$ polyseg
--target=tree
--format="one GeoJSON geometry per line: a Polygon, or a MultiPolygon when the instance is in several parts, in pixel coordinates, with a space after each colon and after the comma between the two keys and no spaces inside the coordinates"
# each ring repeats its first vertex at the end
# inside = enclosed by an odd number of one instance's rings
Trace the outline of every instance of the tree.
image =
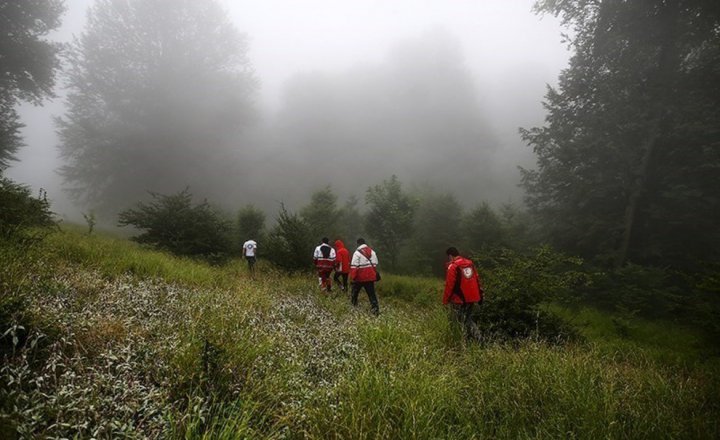
{"type": "Polygon", "coordinates": [[[412,230],[412,236],[409,240],[407,264],[410,271],[418,273],[433,273],[441,277],[445,272],[444,262],[448,260],[445,252],[449,246],[459,246],[460,236],[460,224],[462,216],[462,208],[453,195],[449,194],[438,194],[430,193],[424,195],[420,200],[414,218],[414,222],[412,230]]]}
{"type": "Polygon", "coordinates": [[[334,238],[338,236],[339,232],[339,222],[341,213],[337,206],[337,197],[332,191],[329,185],[322,190],[317,191],[312,194],[310,204],[302,208],[300,212],[301,218],[308,227],[309,233],[313,240],[319,241],[322,237],[334,238]]]}
{"type": "Polygon", "coordinates": [[[538,170],[524,170],[523,181],[529,205],[553,241],[565,249],[588,256],[601,256],[619,266],[627,261],[682,264],[694,258],[718,258],[720,245],[720,199],[716,196],[720,181],[720,142],[717,134],[720,121],[720,3],[700,0],[633,1],[547,0],[536,5],[539,11],[561,15],[565,24],[573,26],[574,34],[570,42],[575,51],[569,67],[561,73],[558,89],[549,89],[546,98],[547,115],[545,127],[521,131],[538,156],[538,170]]]}
{"type": "Polygon", "coordinates": [[[16,106],[19,101],[27,101],[39,105],[44,98],[53,96],[55,74],[59,66],[58,55],[61,45],[42,38],[60,25],[60,18],[64,10],[63,2],[59,0],[24,0],[0,2],[0,82],[0,169],[6,168],[16,152],[22,145],[22,140],[18,132],[23,126],[16,111],[16,106]]]}
{"type": "Polygon", "coordinates": [[[339,225],[339,236],[335,238],[342,238],[345,242],[345,246],[352,246],[355,242],[355,240],[363,235],[363,222],[364,218],[358,208],[359,200],[355,195],[351,195],[346,201],[344,205],[340,210],[339,225]]]}
{"type": "Polygon", "coordinates": [[[312,263],[312,257],[313,243],[317,240],[310,235],[308,225],[297,214],[287,211],[284,205],[281,205],[281,209],[278,215],[277,223],[269,235],[266,246],[268,258],[272,263],[281,268],[288,271],[300,271],[310,267],[312,263]]]}
{"type": "Polygon", "coordinates": [[[97,206],[101,212],[112,212],[126,200],[136,200],[148,190],[166,191],[191,184],[196,192],[207,194],[213,176],[223,176],[223,172],[217,169],[218,157],[228,145],[235,144],[242,131],[253,119],[252,98],[257,86],[247,55],[247,40],[230,22],[216,0],[98,0],[90,10],[86,30],[74,44],[69,56],[67,114],[58,121],[62,157],[67,161],[61,172],[72,195],[83,203],[97,206]]]}
{"type": "Polygon", "coordinates": [[[365,229],[373,240],[373,244],[389,263],[388,267],[392,270],[396,269],[398,253],[403,242],[411,236],[415,210],[417,205],[416,201],[402,191],[401,184],[394,174],[390,180],[384,180],[382,184],[368,188],[366,195],[366,201],[369,207],[369,211],[366,217],[365,229]]]}
{"type": "Polygon", "coordinates": [[[151,194],[154,201],[147,203],[138,203],[135,208],[125,210],[119,214],[119,226],[131,225],[144,231],[133,240],[183,256],[201,257],[212,262],[222,262],[229,256],[229,239],[230,223],[217,211],[210,206],[207,201],[194,205],[188,188],[174,195],[151,194]]]}
{"type": "Polygon", "coordinates": [[[499,217],[485,201],[463,217],[461,227],[463,239],[467,244],[467,251],[473,254],[486,250],[503,246],[506,242],[506,232],[503,223],[499,217]]]}
{"type": "Polygon", "coordinates": [[[237,232],[242,245],[245,240],[252,239],[262,241],[263,239],[265,223],[265,214],[260,210],[251,205],[248,205],[239,210],[237,218],[237,232]]]}

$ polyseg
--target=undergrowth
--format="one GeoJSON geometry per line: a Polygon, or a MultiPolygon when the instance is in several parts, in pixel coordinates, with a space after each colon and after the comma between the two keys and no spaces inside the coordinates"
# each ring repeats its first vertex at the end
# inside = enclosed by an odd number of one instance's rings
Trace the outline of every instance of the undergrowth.
{"type": "Polygon", "coordinates": [[[586,339],[555,346],[531,336],[513,344],[466,342],[439,304],[441,281],[384,274],[379,287],[382,314],[375,319],[364,296],[354,309],[344,293],[320,294],[312,274],[284,275],[259,262],[257,279],[252,280],[241,261],[215,267],[145,249],[137,244],[99,234],[88,236],[66,228],[29,250],[0,244],[2,300],[0,306],[3,366],[0,370],[0,437],[103,438],[533,438],[717,438],[720,434],[720,391],[717,361],[700,357],[700,350],[678,348],[694,344],[693,333],[681,333],[678,339],[654,335],[670,334],[674,328],[638,321],[625,331],[602,314],[557,307],[552,311],[571,320],[586,339]]]}

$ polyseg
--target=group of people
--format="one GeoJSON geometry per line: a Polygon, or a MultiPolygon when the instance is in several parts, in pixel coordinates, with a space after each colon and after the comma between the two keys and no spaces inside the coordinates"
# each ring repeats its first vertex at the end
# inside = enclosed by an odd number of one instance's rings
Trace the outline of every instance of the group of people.
{"type": "MultiPolygon", "coordinates": [[[[360,291],[364,289],[368,296],[373,314],[379,315],[379,305],[375,289],[375,282],[380,280],[380,274],[377,269],[378,258],[374,250],[369,247],[362,237],[356,240],[357,247],[351,257],[343,242],[339,239],[334,242],[334,247],[330,246],[328,237],[323,237],[320,244],[314,250],[313,259],[318,275],[318,284],[321,290],[331,292],[333,279],[341,291],[346,291],[350,280],[351,288],[351,304],[357,306],[360,291]],[[334,277],[330,277],[334,270],[334,277]]],[[[466,337],[481,340],[481,335],[473,317],[477,307],[483,300],[483,289],[480,277],[472,261],[462,256],[455,247],[450,247],[446,250],[447,260],[444,294],[442,298],[442,303],[450,306],[454,317],[463,327],[466,337]]],[[[256,260],[257,244],[254,240],[247,240],[243,246],[243,257],[247,260],[250,273],[254,278],[254,265],[256,260]]]]}
{"type": "Polygon", "coordinates": [[[377,269],[378,259],[375,251],[368,246],[363,238],[358,238],[356,242],[357,246],[351,259],[348,251],[341,240],[336,240],[333,248],[329,244],[328,237],[323,237],[320,244],[314,249],[313,260],[317,269],[319,286],[323,290],[328,292],[332,291],[332,281],[333,279],[342,291],[347,291],[348,279],[351,279],[351,303],[356,307],[360,290],[365,289],[371,304],[371,310],[375,315],[379,315],[379,305],[375,291],[375,282],[379,280],[379,273],[377,269]],[[331,279],[330,275],[334,270],[335,276],[331,279]]]}

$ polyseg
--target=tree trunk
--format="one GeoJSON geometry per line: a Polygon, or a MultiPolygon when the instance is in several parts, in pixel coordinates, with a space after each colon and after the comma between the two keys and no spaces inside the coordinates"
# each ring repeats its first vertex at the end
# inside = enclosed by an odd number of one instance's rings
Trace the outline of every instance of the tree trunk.
{"type": "Polygon", "coordinates": [[[651,160],[661,135],[661,124],[664,119],[673,76],[679,64],[679,48],[677,43],[679,6],[677,0],[670,0],[665,3],[660,22],[663,28],[667,30],[663,39],[660,43],[658,63],[654,78],[650,78],[648,91],[655,99],[652,106],[651,117],[648,124],[647,134],[640,148],[642,152],[642,157],[633,187],[629,196],[624,215],[622,240],[616,254],[614,264],[616,268],[621,267],[628,259],[628,254],[637,218],[638,205],[646,188],[650,172],[651,160]]]}

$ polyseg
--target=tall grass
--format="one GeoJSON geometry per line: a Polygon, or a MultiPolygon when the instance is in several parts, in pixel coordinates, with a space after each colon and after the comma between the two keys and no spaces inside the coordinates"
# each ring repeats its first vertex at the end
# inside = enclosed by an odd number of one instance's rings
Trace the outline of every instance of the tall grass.
{"type": "MultiPolygon", "coordinates": [[[[28,437],[295,438],[449,438],[717,438],[720,434],[720,385],[716,363],[677,362],[669,355],[694,335],[680,332],[677,340],[661,337],[653,340],[651,323],[639,323],[624,337],[602,315],[582,314],[575,319],[583,324],[589,343],[553,347],[533,340],[512,344],[478,344],[466,342],[439,304],[441,281],[384,274],[379,287],[382,314],[376,318],[369,313],[366,297],[353,309],[346,294],[321,294],[312,275],[285,276],[260,265],[257,279],[251,280],[239,260],[219,268],[145,249],[122,239],[105,236],[87,236],[71,229],[49,236],[38,252],[22,256],[35,263],[11,265],[16,289],[31,316],[26,343],[17,348],[0,370],[0,433],[16,432],[28,437]]],[[[699,351],[679,351],[684,359],[699,356],[699,351]]],[[[0,258],[18,257],[17,250],[0,253],[0,258]]]]}

